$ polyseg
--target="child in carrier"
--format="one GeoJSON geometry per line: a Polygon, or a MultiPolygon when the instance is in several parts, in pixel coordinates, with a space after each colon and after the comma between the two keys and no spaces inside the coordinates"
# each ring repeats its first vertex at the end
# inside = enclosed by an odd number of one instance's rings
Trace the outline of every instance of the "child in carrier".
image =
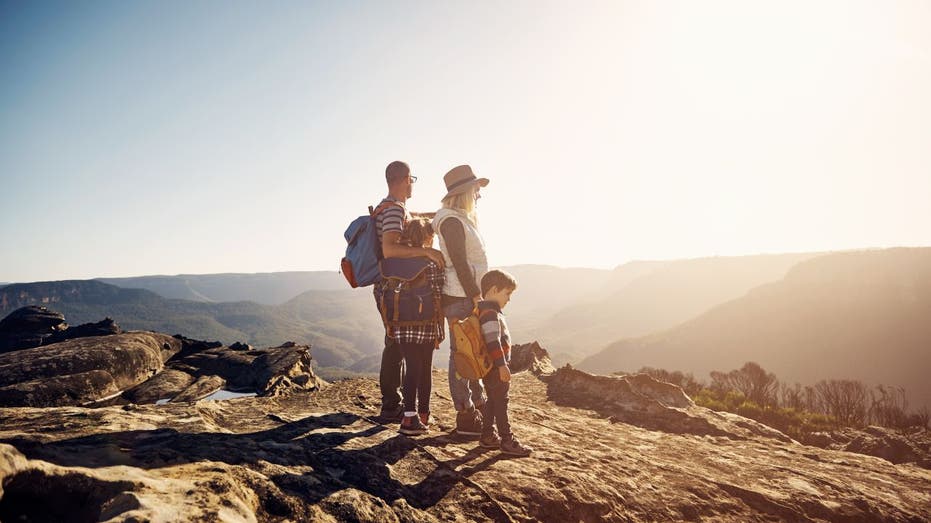
{"type": "MultiPolygon", "coordinates": [[[[442,315],[438,312],[434,317],[426,319],[418,325],[401,325],[390,329],[390,334],[399,344],[406,368],[402,386],[404,410],[399,432],[408,435],[416,435],[428,432],[431,421],[429,404],[432,387],[432,366],[433,352],[445,337],[445,329],[442,315]]],[[[417,247],[432,247],[434,235],[429,219],[417,218],[410,221],[405,227],[401,237],[401,242],[407,245],[417,247]]],[[[429,296],[433,303],[431,310],[440,311],[440,303],[444,281],[444,272],[435,263],[424,258],[425,269],[418,278],[425,278],[432,291],[429,296]]]]}

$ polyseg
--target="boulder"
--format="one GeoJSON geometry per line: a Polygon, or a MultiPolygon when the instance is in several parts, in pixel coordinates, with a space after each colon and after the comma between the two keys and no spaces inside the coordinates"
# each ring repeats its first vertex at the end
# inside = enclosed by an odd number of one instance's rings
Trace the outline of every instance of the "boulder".
{"type": "Polygon", "coordinates": [[[212,376],[202,376],[176,396],[171,401],[176,403],[181,402],[195,402],[216,392],[225,386],[226,382],[224,379],[218,376],[210,375],[212,376]]]}
{"type": "Polygon", "coordinates": [[[57,343],[70,339],[85,337],[102,336],[121,333],[122,329],[109,317],[97,323],[88,323],[73,327],[69,327],[62,314],[50,310],[45,307],[33,306],[28,306],[15,310],[0,322],[0,353],[30,348],[57,343]]]}
{"type": "Polygon", "coordinates": [[[804,443],[822,448],[852,452],[879,457],[896,464],[905,463],[913,463],[925,468],[931,468],[931,433],[927,430],[899,431],[888,428],[876,426],[871,426],[860,429],[846,428],[830,432],[813,433],[805,437],[804,443]]]}
{"type": "Polygon", "coordinates": [[[179,334],[175,334],[173,337],[181,342],[181,350],[178,357],[182,357],[210,349],[222,347],[224,343],[217,341],[212,341],[214,342],[192,339],[179,334]]]}
{"type": "Polygon", "coordinates": [[[140,404],[155,403],[163,399],[171,399],[177,396],[194,382],[195,378],[190,374],[177,369],[166,368],[145,382],[123,393],[122,397],[130,402],[140,404]]]}
{"type": "Polygon", "coordinates": [[[311,367],[310,347],[287,342],[279,347],[245,350],[222,346],[207,348],[186,355],[182,352],[169,365],[174,368],[198,375],[214,375],[222,377],[232,388],[242,390],[255,390],[259,396],[268,396],[280,394],[286,390],[312,390],[320,387],[323,383],[314,373],[311,367]]]}
{"type": "Polygon", "coordinates": [[[180,350],[181,342],[166,335],[147,332],[130,332],[108,336],[78,338],[45,346],[0,354],[0,406],[48,406],[79,405],[100,400],[118,393],[144,382],[163,368],[165,361],[180,350]]]}
{"type": "Polygon", "coordinates": [[[45,307],[35,306],[26,306],[12,312],[0,321],[0,353],[36,347],[42,344],[44,340],[54,334],[65,330],[68,326],[62,314],[50,310],[45,307]]]}
{"type": "Polygon", "coordinates": [[[617,422],[632,423],[656,430],[680,434],[684,433],[702,436],[719,436],[736,439],[746,439],[754,436],[771,438],[786,442],[793,441],[782,432],[755,421],[725,412],[717,412],[698,406],[676,385],[660,381],[647,374],[639,374],[620,376],[605,376],[589,374],[566,365],[551,375],[542,377],[548,384],[548,397],[558,404],[594,410],[617,422]]]}
{"type": "Polygon", "coordinates": [[[56,332],[43,341],[43,345],[61,342],[70,339],[74,339],[84,337],[104,336],[123,333],[122,329],[117,325],[113,319],[108,317],[99,322],[93,323],[87,323],[74,327],[69,327],[65,330],[56,332]]]}
{"type": "Polygon", "coordinates": [[[548,351],[541,346],[535,341],[531,343],[514,345],[511,349],[511,361],[509,366],[513,372],[529,371],[536,375],[551,374],[556,370],[553,366],[548,351]]]}

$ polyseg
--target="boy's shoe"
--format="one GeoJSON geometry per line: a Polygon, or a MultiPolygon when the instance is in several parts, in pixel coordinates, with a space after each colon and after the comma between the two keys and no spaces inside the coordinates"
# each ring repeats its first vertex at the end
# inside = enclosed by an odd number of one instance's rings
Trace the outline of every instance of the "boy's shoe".
{"type": "Polygon", "coordinates": [[[480,440],[479,444],[481,448],[492,449],[496,449],[500,448],[501,444],[501,439],[498,435],[496,431],[493,431],[489,434],[483,434],[480,440]]]}
{"type": "Polygon", "coordinates": [[[518,456],[529,456],[533,450],[531,447],[521,444],[517,438],[512,436],[512,437],[501,442],[500,447],[501,452],[506,454],[518,456]]]}
{"type": "Polygon", "coordinates": [[[418,435],[427,433],[429,429],[421,421],[419,416],[404,416],[399,429],[399,432],[406,435],[418,435]]]}
{"type": "Polygon", "coordinates": [[[457,413],[456,424],[456,433],[461,435],[474,436],[480,436],[482,433],[482,417],[480,412],[473,407],[457,413]]]}

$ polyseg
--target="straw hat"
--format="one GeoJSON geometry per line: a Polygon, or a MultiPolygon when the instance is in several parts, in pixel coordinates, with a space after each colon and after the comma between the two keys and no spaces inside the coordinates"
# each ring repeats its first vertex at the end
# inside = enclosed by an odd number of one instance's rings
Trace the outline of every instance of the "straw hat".
{"type": "Polygon", "coordinates": [[[477,178],[469,165],[460,165],[452,169],[444,175],[444,180],[448,193],[443,197],[444,201],[448,197],[466,192],[472,189],[476,184],[484,187],[488,185],[490,179],[484,178],[477,178]]]}

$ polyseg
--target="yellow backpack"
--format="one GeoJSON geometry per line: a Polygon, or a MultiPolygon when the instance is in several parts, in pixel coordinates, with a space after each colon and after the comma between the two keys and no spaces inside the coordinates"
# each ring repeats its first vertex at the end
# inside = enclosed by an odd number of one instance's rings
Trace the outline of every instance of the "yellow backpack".
{"type": "Polygon", "coordinates": [[[493,366],[483,338],[477,313],[473,311],[469,316],[462,320],[452,322],[450,328],[450,335],[455,345],[453,356],[456,373],[460,378],[474,380],[483,378],[490,372],[493,366]]]}

